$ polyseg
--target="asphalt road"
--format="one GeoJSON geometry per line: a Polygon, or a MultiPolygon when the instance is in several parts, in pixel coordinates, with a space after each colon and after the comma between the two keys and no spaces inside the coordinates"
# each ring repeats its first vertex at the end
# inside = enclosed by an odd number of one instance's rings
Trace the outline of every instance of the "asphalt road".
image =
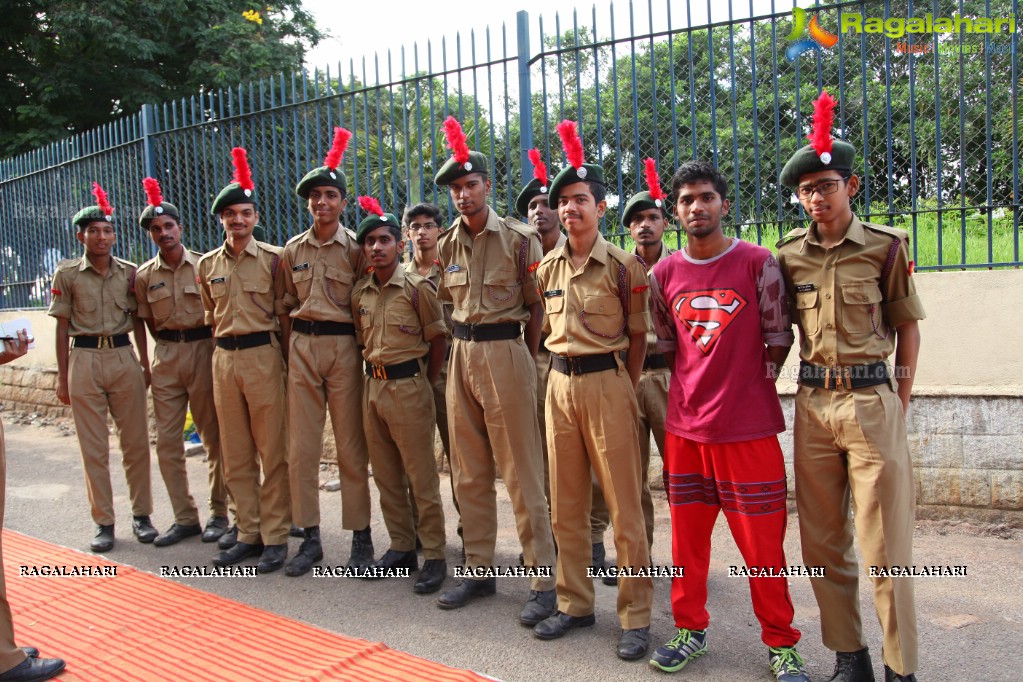
{"type": "MultiPolygon", "coordinates": [[[[615,610],[616,589],[597,583],[596,625],[551,642],[539,641],[516,618],[529,592],[526,578],[498,579],[498,595],[476,601],[456,612],[437,609],[433,596],[414,596],[410,578],[375,581],[329,577],[288,578],[281,572],[252,578],[182,578],[178,581],[349,636],[384,642],[390,647],[503,680],[575,680],[668,679],[643,662],[620,662],[613,651],[619,632],[615,610]]],[[[915,580],[921,645],[920,680],[1023,680],[1023,533],[1004,529],[969,526],[952,522],[919,523],[915,541],[916,565],[966,566],[967,577],[923,578],[915,580]]],[[[18,424],[9,412],[5,418],[8,466],[6,528],[86,552],[93,533],[76,439],[54,426],[18,424]]],[[[674,678],[700,680],[772,680],[745,579],[728,577],[728,566],[743,564],[721,517],[715,529],[709,589],[709,652],[674,678]]],[[[118,519],[117,543],[107,558],[157,574],[162,566],[208,565],[217,550],[193,537],[169,549],[138,544],[130,534],[130,509],[116,439],[112,438],[111,465],[118,519]]],[[[796,625],[804,634],[799,649],[814,680],[829,679],[834,656],[821,645],[818,610],[807,578],[790,578],[796,625]]],[[[340,493],[321,492],[322,527],[326,556],[323,565],[341,565],[347,561],[351,534],[340,529],[340,493]]],[[[519,549],[507,495],[498,483],[499,529],[497,564],[515,566],[519,549]]],[[[655,646],[676,633],[670,613],[669,579],[656,579],[652,631],[655,646]]],[[[865,629],[881,681],[881,633],[873,613],[869,582],[861,581],[865,629]]],[[[669,517],[663,498],[658,496],[654,564],[670,565],[669,517]]],[[[153,453],[154,524],[162,531],[173,521],[153,453]]],[[[460,547],[446,478],[440,484],[448,515],[449,571],[458,561],[460,547]]],[[[190,457],[188,465],[193,493],[200,500],[205,492],[205,462],[190,457]]],[[[789,562],[799,563],[797,521],[792,514],[786,546],[789,562]]],[[[378,556],[387,549],[386,529],[375,505],[373,535],[378,556]]],[[[608,533],[608,556],[613,558],[613,546],[608,533]]],[[[297,551],[299,540],[291,539],[291,553],[297,551]]]]}

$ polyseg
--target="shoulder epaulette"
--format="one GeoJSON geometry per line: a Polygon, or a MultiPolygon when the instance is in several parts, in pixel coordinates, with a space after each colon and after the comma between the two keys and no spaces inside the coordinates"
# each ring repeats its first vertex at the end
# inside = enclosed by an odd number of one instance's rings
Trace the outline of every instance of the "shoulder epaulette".
{"type": "Polygon", "coordinates": [[[808,229],[806,226],[793,229],[776,242],[776,247],[779,248],[784,245],[806,235],[808,229]]]}
{"type": "Polygon", "coordinates": [[[125,259],[119,258],[115,256],[114,259],[123,265],[127,267],[137,269],[138,266],[133,262],[125,259]]]}
{"type": "Polygon", "coordinates": [[[288,239],[285,245],[286,246],[290,245],[302,239],[307,233],[307,231],[304,231],[288,239]]]}
{"type": "Polygon", "coordinates": [[[80,265],[82,258],[76,258],[64,259],[58,262],[56,266],[55,270],[67,270],[80,265]]]}
{"type": "Polygon", "coordinates": [[[538,236],[537,230],[511,217],[506,217],[501,220],[505,226],[519,234],[525,237],[533,237],[538,236]]]}
{"type": "Polygon", "coordinates": [[[900,239],[901,240],[908,241],[908,234],[907,230],[890,226],[866,222],[861,222],[864,228],[868,228],[874,231],[883,233],[900,239]]]}

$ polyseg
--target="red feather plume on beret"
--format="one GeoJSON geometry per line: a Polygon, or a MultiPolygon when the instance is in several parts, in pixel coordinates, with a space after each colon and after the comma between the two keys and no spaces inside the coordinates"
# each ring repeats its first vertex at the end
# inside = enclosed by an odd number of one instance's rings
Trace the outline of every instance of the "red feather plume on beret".
{"type": "Polygon", "coordinates": [[[359,196],[358,201],[360,208],[364,211],[383,217],[384,213],[378,201],[374,198],[370,196],[359,196]]]}
{"type": "Polygon", "coordinates": [[[562,141],[564,150],[568,161],[571,166],[577,170],[584,165],[584,155],[583,146],[577,132],[577,123],[567,119],[558,124],[557,129],[562,141]]]}
{"type": "Polygon", "coordinates": [[[466,137],[460,123],[452,116],[448,116],[444,122],[444,126],[447,145],[452,151],[454,160],[459,164],[464,165],[469,159],[470,151],[466,143],[466,137]]]}
{"type": "Polygon", "coordinates": [[[324,160],[324,166],[331,170],[336,170],[340,164],[344,153],[351,137],[352,133],[346,129],[341,127],[335,127],[332,148],[326,156],[324,160]]]}
{"type": "Polygon", "coordinates": [[[538,180],[542,186],[546,187],[548,184],[548,178],[547,169],[542,159],[538,150],[534,148],[528,151],[528,156],[533,166],[533,172],[534,178],[538,180]]]}
{"type": "Polygon", "coordinates": [[[245,149],[241,147],[236,147],[232,149],[232,154],[235,170],[234,181],[238,183],[243,190],[253,190],[254,188],[251,171],[247,159],[247,153],[245,149]]]}
{"type": "Polygon", "coordinates": [[[107,194],[99,184],[98,182],[94,182],[92,192],[97,201],[97,204],[102,213],[107,216],[111,216],[114,210],[113,207],[109,204],[107,194]]]}
{"type": "Polygon", "coordinates": [[[838,102],[824,89],[814,104],[812,131],[807,137],[822,162],[826,165],[830,163],[833,139],[832,135],[833,117],[833,110],[838,102]]]}
{"type": "Polygon", "coordinates": [[[659,178],[655,160],[649,157],[644,160],[645,168],[645,179],[651,198],[657,202],[664,199],[664,195],[659,183],[659,178]]]}
{"type": "Polygon", "coordinates": [[[159,182],[154,178],[148,177],[143,179],[143,184],[147,197],[148,204],[155,207],[159,207],[163,201],[161,189],[159,182]]]}

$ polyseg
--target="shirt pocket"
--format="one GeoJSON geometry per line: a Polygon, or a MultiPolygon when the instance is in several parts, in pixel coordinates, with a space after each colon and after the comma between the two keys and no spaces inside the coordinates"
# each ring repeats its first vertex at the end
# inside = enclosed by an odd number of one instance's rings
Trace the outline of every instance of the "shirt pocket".
{"type": "Polygon", "coordinates": [[[338,307],[346,308],[350,306],[350,302],[354,275],[351,271],[335,266],[327,266],[325,270],[323,283],[325,294],[328,300],[338,307]]]}
{"type": "Polygon", "coordinates": [[[799,315],[799,323],[805,335],[813,335],[817,333],[819,328],[819,292],[815,290],[802,292],[796,291],[796,308],[799,315]]]}
{"type": "Polygon", "coordinates": [[[385,315],[385,322],[387,326],[386,345],[393,345],[394,349],[404,350],[416,348],[422,341],[422,330],[418,316],[413,311],[395,310],[388,310],[385,315]]]}
{"type": "Polygon", "coordinates": [[[876,325],[879,330],[883,323],[880,317],[879,305],[882,299],[882,295],[878,286],[874,281],[845,283],[841,285],[843,306],[841,310],[840,323],[844,331],[851,334],[859,334],[872,332],[876,325]]]}
{"type": "Polygon", "coordinates": [[[91,293],[83,293],[75,292],[72,302],[72,313],[76,327],[85,331],[97,333],[101,330],[102,320],[99,297],[91,293]]]}
{"type": "Polygon", "coordinates": [[[220,299],[227,295],[229,290],[226,279],[222,278],[212,278],[215,279],[220,279],[220,281],[210,281],[209,284],[211,297],[215,299],[220,299]]]}
{"type": "Polygon", "coordinates": [[[564,303],[565,297],[563,293],[558,295],[544,298],[544,307],[546,315],[558,315],[562,313],[564,309],[564,303]]]}
{"type": "Polygon", "coordinates": [[[313,278],[312,267],[307,266],[300,270],[292,270],[292,280],[297,291],[297,296],[302,303],[308,300],[311,290],[313,278]]]}
{"type": "Polygon", "coordinates": [[[446,271],[443,276],[444,286],[449,291],[454,307],[460,309],[465,308],[467,301],[469,288],[468,273],[462,269],[455,271],[446,271]]]}
{"type": "Polygon", "coordinates": [[[154,320],[162,321],[170,317],[173,313],[174,308],[173,293],[170,287],[166,285],[157,289],[150,289],[147,293],[149,305],[152,311],[154,320]]]}
{"type": "Polygon", "coordinates": [[[203,313],[203,306],[200,292],[197,285],[192,284],[186,284],[183,289],[183,306],[187,313],[194,314],[203,313]]]}
{"type": "Polygon", "coordinates": [[[614,339],[620,337],[624,331],[625,322],[620,299],[610,296],[585,296],[583,303],[583,323],[587,330],[600,337],[614,339]]]}
{"type": "Polygon", "coordinates": [[[268,320],[273,319],[274,315],[273,310],[273,296],[271,292],[271,282],[266,278],[259,280],[244,280],[242,284],[242,289],[250,303],[262,312],[268,320]]]}
{"type": "Polygon", "coordinates": [[[516,270],[498,268],[494,268],[484,274],[484,288],[483,303],[484,307],[492,309],[505,309],[514,307],[517,300],[517,294],[521,287],[516,270]]]}

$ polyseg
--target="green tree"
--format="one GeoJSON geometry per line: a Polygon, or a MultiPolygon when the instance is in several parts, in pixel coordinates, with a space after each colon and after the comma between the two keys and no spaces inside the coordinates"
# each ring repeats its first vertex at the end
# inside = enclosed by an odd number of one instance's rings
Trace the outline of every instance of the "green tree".
{"type": "Polygon", "coordinates": [[[0,31],[0,49],[4,53],[5,78],[0,88],[0,156],[10,156],[77,132],[82,132],[137,110],[143,103],[163,101],[300,69],[305,52],[322,38],[310,14],[303,9],[300,0],[283,0],[268,8],[250,0],[152,0],[142,3],[125,0],[10,0],[5,3],[5,20],[0,31]]]}

